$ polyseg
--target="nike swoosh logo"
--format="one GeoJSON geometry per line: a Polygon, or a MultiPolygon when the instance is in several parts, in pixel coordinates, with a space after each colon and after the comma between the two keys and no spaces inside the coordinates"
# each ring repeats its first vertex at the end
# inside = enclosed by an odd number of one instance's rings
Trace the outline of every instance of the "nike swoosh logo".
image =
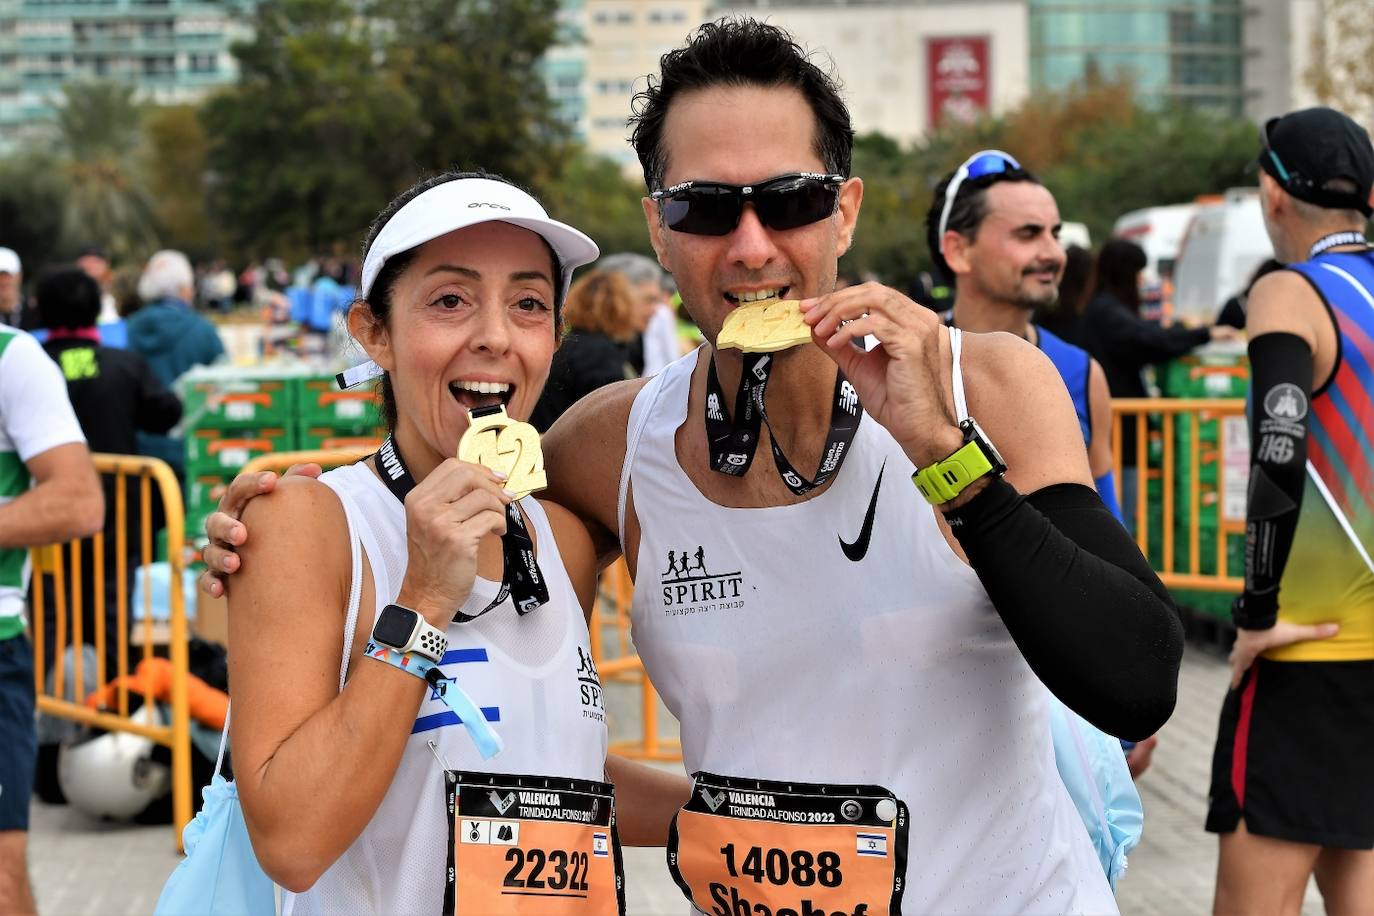
{"type": "Polygon", "coordinates": [[[839,543],[844,554],[850,561],[859,562],[865,557],[869,547],[873,524],[875,519],[876,506],[880,490],[885,464],[884,460],[858,536],[854,542],[846,542],[843,538],[839,538],[839,543]]]}

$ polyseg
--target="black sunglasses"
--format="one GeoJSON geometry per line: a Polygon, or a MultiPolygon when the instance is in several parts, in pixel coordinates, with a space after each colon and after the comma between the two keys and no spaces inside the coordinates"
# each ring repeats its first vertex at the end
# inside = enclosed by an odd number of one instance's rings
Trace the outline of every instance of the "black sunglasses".
{"type": "Polygon", "coordinates": [[[839,188],[845,180],[844,176],[835,174],[796,173],[779,176],[753,185],[735,185],[716,182],[688,182],[652,192],[650,196],[659,203],[661,215],[669,229],[685,233],[710,236],[726,236],[738,226],[745,203],[752,203],[761,223],[772,230],[789,230],[820,221],[833,214],[837,205],[839,188]]]}

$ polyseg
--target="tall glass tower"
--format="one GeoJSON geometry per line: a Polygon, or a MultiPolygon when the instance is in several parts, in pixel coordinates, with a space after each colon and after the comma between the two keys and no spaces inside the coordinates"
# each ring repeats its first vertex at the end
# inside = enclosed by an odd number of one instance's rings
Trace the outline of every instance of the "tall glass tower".
{"type": "Polygon", "coordinates": [[[1029,0],[1031,90],[1061,90],[1095,73],[1110,78],[1124,73],[1132,79],[1140,99],[1150,103],[1177,102],[1235,115],[1241,115],[1245,98],[1243,28],[1244,9],[1241,0],[1029,0]]]}

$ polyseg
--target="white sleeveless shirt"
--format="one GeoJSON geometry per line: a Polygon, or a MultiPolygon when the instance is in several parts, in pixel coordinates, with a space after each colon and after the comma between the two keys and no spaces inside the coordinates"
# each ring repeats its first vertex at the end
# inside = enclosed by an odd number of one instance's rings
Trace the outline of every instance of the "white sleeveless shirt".
{"type": "MultiPolygon", "coordinates": [[[[519,503],[530,523],[550,595],[549,603],[522,617],[508,601],[470,623],[448,626],[448,649],[441,664],[444,675],[456,679],[504,739],[504,751],[484,762],[455,714],[431,692],[418,709],[410,737],[387,795],[359,837],[305,894],[284,894],[283,916],[334,913],[436,914],[442,910],[447,864],[448,829],[442,768],[427,742],[433,741],[449,768],[493,773],[547,775],[603,781],[607,734],[600,688],[592,662],[584,615],[564,566],[545,512],[534,498],[519,503]]],[[[319,478],[341,498],[353,537],[360,540],[374,579],[376,603],[360,615],[356,625],[370,629],[377,614],[399,591],[407,564],[404,506],[363,463],[332,470],[319,478]]],[[[501,583],[478,578],[463,611],[476,614],[496,596],[501,583]]]]}
{"type": "Polygon", "coordinates": [[[620,496],[622,537],[627,482],[641,531],[632,617],[634,644],[655,687],[681,723],[686,770],[772,780],[883,785],[905,801],[911,815],[904,913],[1116,913],[1117,907],[1088,836],[1056,770],[1046,703],[1047,691],[1027,666],[973,571],[950,550],[929,507],[909,479],[915,469],[894,438],[870,416],[863,417],[842,468],[827,490],[800,504],[760,508],[723,508],[704,497],[676,460],[675,432],[686,421],[691,374],[705,348],[674,363],[640,390],[631,410],[620,496]]]}

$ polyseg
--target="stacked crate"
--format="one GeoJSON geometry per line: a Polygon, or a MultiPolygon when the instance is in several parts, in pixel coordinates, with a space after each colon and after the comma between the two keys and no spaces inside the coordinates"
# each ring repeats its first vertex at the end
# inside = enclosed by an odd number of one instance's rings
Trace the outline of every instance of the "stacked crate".
{"type": "Polygon", "coordinates": [[[231,481],[247,461],[259,455],[295,448],[293,388],[289,376],[216,367],[191,371],[177,383],[183,402],[185,441],[185,523],[188,540],[202,538],[205,518],[216,509],[219,487],[231,481]]]}
{"type": "Polygon", "coordinates": [[[295,447],[300,450],[336,449],[379,445],[385,435],[377,409],[377,396],[372,385],[340,391],[333,375],[309,375],[292,379],[296,409],[294,420],[295,447]]]}

